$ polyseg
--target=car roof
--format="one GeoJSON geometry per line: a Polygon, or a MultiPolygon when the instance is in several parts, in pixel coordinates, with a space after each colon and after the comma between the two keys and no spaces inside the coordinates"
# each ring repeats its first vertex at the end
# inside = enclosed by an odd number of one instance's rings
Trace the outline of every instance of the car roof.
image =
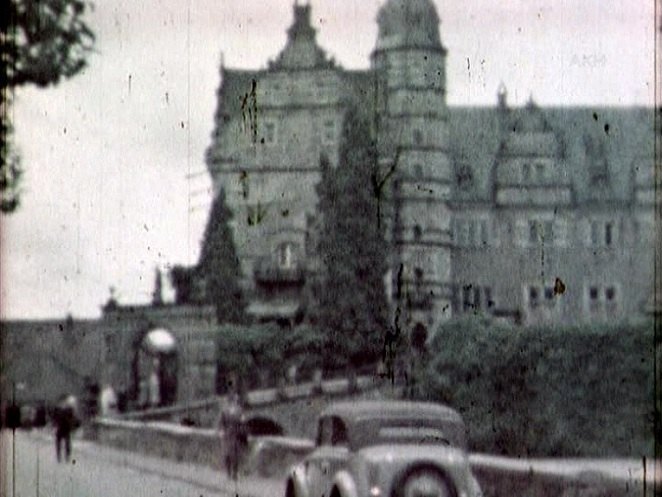
{"type": "Polygon", "coordinates": [[[349,421],[355,421],[368,418],[384,419],[391,418],[433,418],[450,421],[463,422],[460,414],[455,410],[445,405],[429,402],[393,401],[381,401],[368,400],[364,401],[338,402],[330,404],[321,414],[322,417],[337,416],[349,421]]]}

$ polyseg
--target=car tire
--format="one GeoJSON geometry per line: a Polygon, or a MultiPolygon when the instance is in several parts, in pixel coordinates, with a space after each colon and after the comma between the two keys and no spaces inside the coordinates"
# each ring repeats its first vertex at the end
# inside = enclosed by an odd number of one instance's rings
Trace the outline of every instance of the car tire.
{"type": "Polygon", "coordinates": [[[422,496],[429,497],[454,497],[453,491],[444,477],[439,472],[432,469],[421,469],[410,473],[404,480],[403,484],[399,493],[399,497],[418,497],[422,496]]]}
{"type": "Polygon", "coordinates": [[[292,480],[288,480],[286,486],[285,497],[296,497],[296,493],[294,488],[294,484],[292,480]]]}

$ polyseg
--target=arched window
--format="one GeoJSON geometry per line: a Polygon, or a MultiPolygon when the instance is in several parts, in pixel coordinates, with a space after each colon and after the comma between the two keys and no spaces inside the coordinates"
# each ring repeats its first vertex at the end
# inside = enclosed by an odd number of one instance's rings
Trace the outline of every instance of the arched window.
{"type": "Polygon", "coordinates": [[[286,269],[292,268],[294,264],[294,254],[293,247],[291,243],[282,243],[278,248],[277,254],[279,267],[286,269]]]}
{"type": "Polygon", "coordinates": [[[427,329],[423,324],[419,322],[414,327],[411,332],[411,341],[413,348],[419,352],[424,351],[428,337],[428,333],[427,329]]]}
{"type": "Polygon", "coordinates": [[[420,240],[422,236],[422,229],[420,225],[415,225],[413,229],[413,236],[416,241],[420,240]]]}
{"type": "Polygon", "coordinates": [[[174,336],[170,331],[163,328],[154,328],[143,334],[138,335],[139,339],[134,346],[134,355],[132,365],[133,382],[131,399],[134,405],[141,408],[173,404],[177,398],[177,342],[174,336]]]}

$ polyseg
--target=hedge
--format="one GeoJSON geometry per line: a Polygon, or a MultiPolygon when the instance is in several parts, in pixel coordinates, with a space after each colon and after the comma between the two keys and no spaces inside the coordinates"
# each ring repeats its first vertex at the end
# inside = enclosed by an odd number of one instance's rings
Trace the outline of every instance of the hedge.
{"type": "MultiPolygon", "coordinates": [[[[275,324],[264,324],[247,326],[235,325],[225,325],[220,328],[217,341],[218,353],[219,380],[235,375],[242,382],[240,387],[244,389],[276,386],[283,381],[289,367],[295,364],[299,379],[310,379],[313,370],[318,368],[322,345],[322,336],[316,329],[306,326],[301,326],[291,329],[282,328],[275,324]]],[[[217,386],[220,392],[226,390],[229,386],[221,384],[217,386]]]]}
{"type": "Polygon", "coordinates": [[[473,317],[445,324],[431,337],[426,357],[414,365],[416,383],[413,396],[450,403],[462,413],[468,425],[472,450],[516,456],[622,456],[652,456],[654,437],[654,371],[655,341],[652,323],[564,328],[551,327],[511,328],[473,317]]]}

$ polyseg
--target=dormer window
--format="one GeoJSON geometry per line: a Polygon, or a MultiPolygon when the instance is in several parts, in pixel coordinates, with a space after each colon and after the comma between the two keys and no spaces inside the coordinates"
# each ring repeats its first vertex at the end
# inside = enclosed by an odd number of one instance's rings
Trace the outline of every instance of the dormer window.
{"type": "Polygon", "coordinates": [[[414,276],[415,284],[418,290],[422,286],[424,274],[423,270],[419,267],[414,268],[414,276]]]}
{"type": "Polygon", "coordinates": [[[529,244],[546,243],[552,243],[554,240],[554,223],[550,220],[538,220],[529,220],[529,244]]]}
{"type": "Polygon", "coordinates": [[[613,247],[617,242],[618,231],[616,222],[612,220],[605,221],[591,221],[590,224],[590,239],[589,237],[590,246],[597,247],[604,247],[606,248],[613,247]]]}
{"type": "Polygon", "coordinates": [[[537,307],[539,304],[539,291],[537,287],[532,285],[529,289],[529,305],[532,309],[533,308],[537,307]]]}
{"type": "Polygon", "coordinates": [[[589,175],[589,179],[591,186],[598,187],[603,187],[607,184],[608,180],[608,167],[605,159],[593,159],[588,169],[589,175]]]}
{"type": "Polygon", "coordinates": [[[545,165],[542,163],[538,163],[535,165],[536,173],[536,181],[540,183],[545,181],[545,165]]]}
{"type": "Polygon", "coordinates": [[[327,144],[331,144],[335,142],[336,138],[336,129],[335,120],[329,119],[324,121],[323,126],[323,134],[322,139],[323,143],[327,144]]]}
{"type": "Polygon", "coordinates": [[[594,187],[604,187],[608,181],[608,174],[607,151],[604,139],[598,139],[586,134],[583,139],[584,143],[586,158],[586,163],[588,174],[589,184],[594,187]]]}
{"type": "Polygon", "coordinates": [[[524,163],[522,166],[522,182],[525,183],[529,183],[531,180],[531,165],[528,163],[524,163]]]}
{"type": "Polygon", "coordinates": [[[605,224],[605,245],[607,246],[611,246],[613,242],[613,223],[609,222],[605,224]]]}
{"type": "Polygon", "coordinates": [[[264,121],[264,134],[263,139],[265,144],[272,144],[276,142],[276,123],[273,121],[264,121]]]}
{"type": "Polygon", "coordinates": [[[469,189],[473,183],[473,174],[471,169],[468,165],[464,165],[459,168],[456,175],[457,187],[463,190],[469,189]]]}

